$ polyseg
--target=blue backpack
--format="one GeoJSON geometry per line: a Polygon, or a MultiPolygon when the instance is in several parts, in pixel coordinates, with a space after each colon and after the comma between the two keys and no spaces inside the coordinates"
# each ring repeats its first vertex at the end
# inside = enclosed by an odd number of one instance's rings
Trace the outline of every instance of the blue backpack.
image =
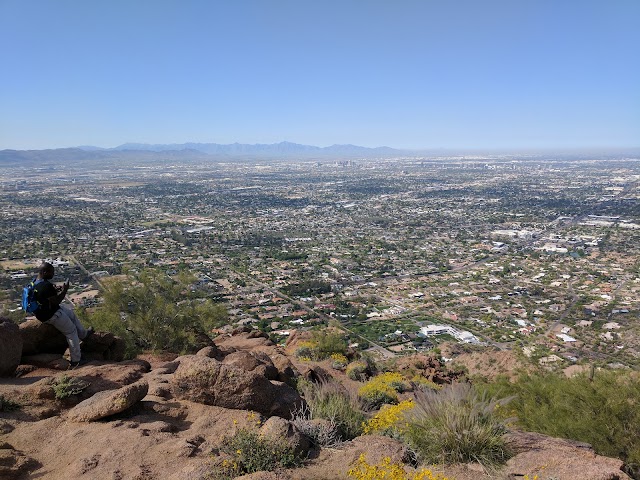
{"type": "Polygon", "coordinates": [[[38,309],[40,307],[40,303],[36,300],[35,295],[35,286],[43,281],[42,279],[38,280],[35,277],[28,285],[23,288],[22,303],[22,308],[25,313],[35,313],[38,309]]]}

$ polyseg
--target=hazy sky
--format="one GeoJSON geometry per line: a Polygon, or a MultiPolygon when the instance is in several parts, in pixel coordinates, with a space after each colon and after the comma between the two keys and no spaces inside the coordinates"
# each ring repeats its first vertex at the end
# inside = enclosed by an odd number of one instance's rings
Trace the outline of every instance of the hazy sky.
{"type": "Polygon", "coordinates": [[[46,148],[81,145],[114,146],[125,142],[178,143],[189,141],[225,143],[272,143],[285,140],[322,146],[339,143],[405,148],[538,148],[640,146],[640,0],[378,0],[257,0],[191,1],[135,0],[71,1],[0,0],[0,148],[46,148]]]}

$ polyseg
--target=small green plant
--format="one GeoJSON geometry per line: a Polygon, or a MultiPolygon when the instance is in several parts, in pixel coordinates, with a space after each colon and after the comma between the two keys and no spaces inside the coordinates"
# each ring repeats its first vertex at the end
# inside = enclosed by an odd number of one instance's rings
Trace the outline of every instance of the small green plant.
{"type": "Polygon", "coordinates": [[[281,468],[289,468],[297,466],[302,462],[301,458],[295,455],[294,447],[281,439],[261,436],[255,429],[240,429],[232,435],[224,438],[222,442],[221,451],[230,457],[222,461],[214,467],[216,479],[228,478],[261,471],[271,471],[281,468]]]}
{"type": "Polygon", "coordinates": [[[511,456],[503,438],[506,428],[495,413],[497,407],[505,404],[511,399],[497,400],[487,400],[486,396],[478,394],[468,383],[448,385],[440,391],[415,391],[415,408],[406,414],[407,423],[403,436],[416,451],[424,462],[433,463],[454,463],[477,462],[487,466],[502,464],[511,456]]]}
{"type": "Polygon", "coordinates": [[[87,388],[91,384],[88,382],[75,377],[71,377],[65,374],[54,380],[52,387],[54,391],[56,399],[60,400],[79,394],[87,388]]]}
{"type": "Polygon", "coordinates": [[[12,400],[8,399],[1,395],[0,396],[0,412],[8,412],[18,410],[21,406],[20,404],[12,400]]]}

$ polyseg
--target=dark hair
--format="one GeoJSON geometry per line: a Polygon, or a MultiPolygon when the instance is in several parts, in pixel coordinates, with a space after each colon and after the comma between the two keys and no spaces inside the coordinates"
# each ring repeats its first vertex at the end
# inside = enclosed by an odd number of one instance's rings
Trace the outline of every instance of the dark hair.
{"type": "Polygon", "coordinates": [[[38,273],[42,276],[43,275],[47,272],[54,272],[54,268],[53,265],[47,262],[43,262],[39,267],[38,269],[38,273]]]}

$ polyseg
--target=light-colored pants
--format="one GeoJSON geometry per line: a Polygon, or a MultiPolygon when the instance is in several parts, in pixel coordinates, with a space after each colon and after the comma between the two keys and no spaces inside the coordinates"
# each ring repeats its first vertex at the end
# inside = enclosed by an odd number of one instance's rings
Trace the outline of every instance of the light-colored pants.
{"type": "Polygon", "coordinates": [[[71,307],[61,304],[59,309],[46,323],[53,326],[65,335],[69,346],[71,362],[76,362],[80,361],[81,357],[80,340],[86,338],[87,332],[71,307]]]}

